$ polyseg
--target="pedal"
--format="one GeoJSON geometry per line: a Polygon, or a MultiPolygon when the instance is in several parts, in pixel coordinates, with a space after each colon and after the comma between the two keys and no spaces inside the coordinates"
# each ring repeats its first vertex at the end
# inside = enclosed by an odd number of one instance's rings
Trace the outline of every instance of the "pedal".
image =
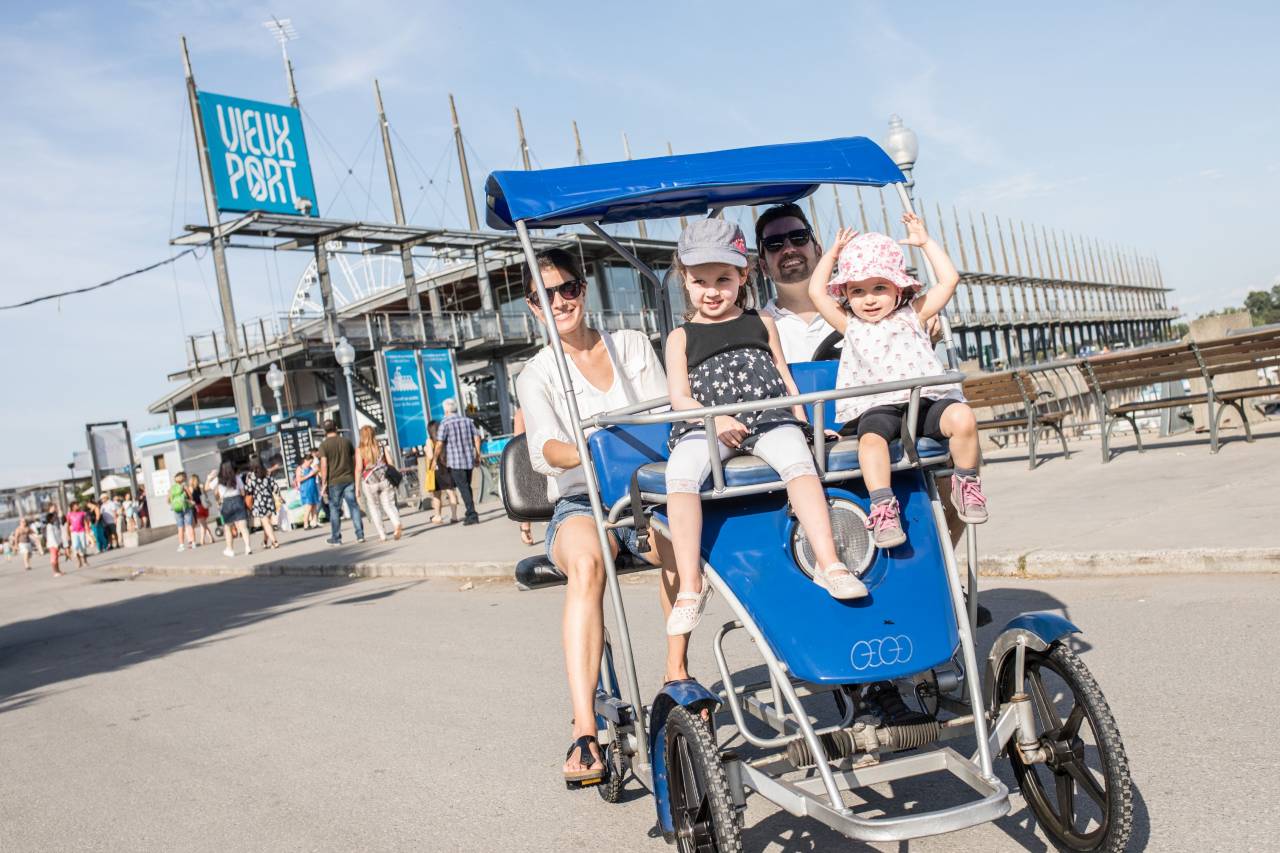
{"type": "Polygon", "coordinates": [[[567,790],[577,790],[598,785],[605,781],[604,777],[578,781],[572,781],[566,780],[566,786],[567,790]]]}

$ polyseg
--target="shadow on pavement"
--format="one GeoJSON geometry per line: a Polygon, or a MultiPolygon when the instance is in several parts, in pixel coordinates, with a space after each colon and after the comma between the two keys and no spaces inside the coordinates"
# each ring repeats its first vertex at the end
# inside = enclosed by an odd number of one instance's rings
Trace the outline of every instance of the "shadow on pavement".
{"type": "Polygon", "coordinates": [[[52,685],[115,670],[215,641],[218,635],[314,605],[309,598],[345,586],[344,582],[316,579],[265,580],[250,577],[186,586],[0,626],[0,713],[37,702],[52,685]]]}

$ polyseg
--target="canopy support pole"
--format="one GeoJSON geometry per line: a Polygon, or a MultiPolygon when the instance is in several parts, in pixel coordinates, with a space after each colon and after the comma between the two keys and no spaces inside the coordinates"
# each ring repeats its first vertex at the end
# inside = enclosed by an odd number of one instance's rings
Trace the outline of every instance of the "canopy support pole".
{"type": "MultiPolygon", "coordinates": [[[[556,324],[552,321],[544,323],[555,359],[570,416],[575,442],[584,472],[590,504],[598,535],[610,598],[614,609],[629,701],[632,707],[639,755],[646,749],[648,741],[644,708],[638,682],[632,645],[615,564],[606,527],[606,517],[601,500],[598,480],[588,446],[566,357],[556,324]]],[[[525,223],[521,220],[514,223],[535,285],[543,317],[552,318],[551,300],[546,290],[538,260],[525,223]]],[[[607,241],[642,269],[644,265],[605,235],[607,241]]],[[[587,225],[604,235],[593,222],[587,225]]],[[[648,768],[647,757],[642,763],[648,768]]]]}
{"type": "Polygon", "coordinates": [[[660,319],[661,335],[664,340],[672,331],[673,325],[670,309],[670,303],[664,292],[662,278],[650,267],[613,237],[603,230],[597,222],[589,221],[583,224],[602,240],[652,283],[654,287],[657,309],[660,319]]]}

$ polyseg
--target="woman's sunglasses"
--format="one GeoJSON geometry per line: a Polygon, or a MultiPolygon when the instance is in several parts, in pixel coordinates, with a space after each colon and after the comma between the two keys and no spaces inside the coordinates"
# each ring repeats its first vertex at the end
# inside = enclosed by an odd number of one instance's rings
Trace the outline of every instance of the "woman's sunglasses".
{"type": "MultiPolygon", "coordinates": [[[[572,301],[578,299],[584,291],[587,283],[582,278],[568,281],[556,286],[545,288],[548,296],[548,303],[553,302],[557,292],[565,301],[572,301]]],[[[538,298],[536,292],[527,294],[527,300],[534,305],[538,305],[538,298]]]]}
{"type": "Polygon", "coordinates": [[[782,250],[786,242],[797,248],[808,245],[812,238],[812,232],[807,228],[801,228],[782,234],[773,235],[762,239],[762,246],[766,251],[773,252],[782,250]]]}

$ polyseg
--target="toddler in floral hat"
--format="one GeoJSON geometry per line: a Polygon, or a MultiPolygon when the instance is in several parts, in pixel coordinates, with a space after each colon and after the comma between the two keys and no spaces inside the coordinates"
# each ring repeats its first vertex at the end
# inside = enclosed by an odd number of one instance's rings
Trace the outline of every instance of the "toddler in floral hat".
{"type": "MultiPolygon", "coordinates": [[[[908,237],[900,243],[920,247],[936,271],[938,282],[923,295],[921,285],[906,272],[904,255],[897,242],[887,235],[842,229],[817,265],[809,283],[809,294],[824,319],[845,338],[837,376],[837,388],[852,388],[945,373],[923,324],[946,307],[960,278],[948,255],[927,233],[922,221],[912,212],[903,215],[908,237]]],[[[900,438],[911,392],[908,388],[837,400],[836,419],[845,422],[841,434],[858,436],[858,461],[872,501],[868,525],[877,548],[892,548],[906,541],[890,479],[890,443],[900,438]]],[[[980,462],[976,421],[957,384],[940,384],[922,388],[915,435],[949,441],[954,470],[951,498],[963,522],[984,523],[988,517],[978,472],[980,462]]]]}

